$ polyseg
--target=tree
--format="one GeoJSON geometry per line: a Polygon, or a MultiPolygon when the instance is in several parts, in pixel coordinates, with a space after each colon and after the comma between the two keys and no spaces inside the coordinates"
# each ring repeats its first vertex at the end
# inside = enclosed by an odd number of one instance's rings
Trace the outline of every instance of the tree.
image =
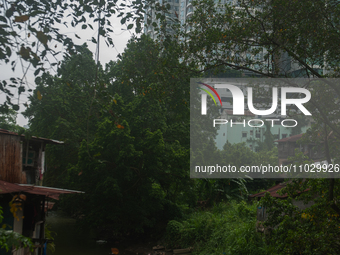
{"type": "MultiPolygon", "coordinates": [[[[28,89],[28,93],[33,91],[27,87],[26,74],[31,66],[35,69],[34,75],[39,76],[49,71],[56,72],[55,68],[59,65],[59,55],[65,54],[70,55],[74,54],[80,49],[80,45],[76,45],[68,35],[60,33],[60,26],[94,30],[93,24],[98,22],[98,27],[97,36],[91,38],[93,43],[99,43],[100,38],[104,38],[107,45],[113,46],[114,42],[110,35],[113,31],[113,27],[111,23],[110,18],[115,15],[121,18],[121,24],[126,24],[127,29],[131,29],[135,26],[135,32],[140,34],[142,25],[144,13],[144,7],[145,9],[149,1],[135,1],[129,4],[125,3],[119,3],[115,0],[103,0],[99,1],[95,0],[75,1],[70,2],[61,0],[53,1],[22,0],[14,1],[3,0],[0,6],[0,61],[6,64],[10,64],[13,70],[20,64],[23,76],[17,78],[13,77],[9,81],[3,80],[0,84],[0,89],[6,96],[6,102],[2,104],[0,109],[6,109],[11,107],[15,110],[19,109],[18,105],[12,102],[11,98],[14,96],[13,88],[15,88],[19,96],[28,89]]],[[[81,37],[75,34],[77,38],[81,37]]]]}
{"type": "Polygon", "coordinates": [[[154,227],[168,219],[180,216],[179,205],[188,203],[195,194],[191,189],[193,181],[189,177],[188,167],[189,143],[189,108],[188,104],[189,96],[189,88],[181,85],[189,80],[191,73],[183,64],[179,63],[174,51],[170,54],[162,54],[158,45],[146,36],[139,38],[132,38],[125,51],[117,62],[111,62],[105,70],[108,90],[111,97],[106,104],[101,104],[92,140],[82,142],[78,154],[78,162],[68,169],[67,181],[68,187],[85,191],[81,199],[64,199],[64,207],[77,214],[83,214],[87,224],[94,227],[108,235],[141,232],[154,227]]]}
{"type": "MultiPolygon", "coordinates": [[[[315,123],[303,138],[308,143],[312,143],[322,148],[328,163],[338,164],[340,128],[339,99],[340,93],[338,81],[334,79],[324,79],[318,80],[314,78],[339,78],[339,48],[335,43],[340,40],[338,30],[340,7],[337,1],[290,1],[274,0],[269,2],[260,0],[240,0],[234,5],[226,4],[220,8],[216,7],[215,1],[207,0],[205,1],[193,1],[195,12],[187,21],[186,28],[178,32],[181,39],[183,61],[193,66],[200,67],[202,72],[222,65],[237,70],[250,72],[255,76],[279,78],[305,77],[310,78],[302,82],[292,81],[288,86],[302,87],[306,88],[311,92],[312,96],[307,107],[312,114],[315,123]],[[192,27],[188,32],[187,27],[192,27]]],[[[338,181],[334,177],[337,173],[328,175],[329,179],[313,179],[302,182],[298,180],[294,181],[291,191],[291,198],[298,199],[303,197],[296,197],[296,192],[311,189],[307,200],[314,200],[315,206],[304,212],[298,210],[292,205],[291,200],[283,201],[271,200],[273,217],[268,221],[274,226],[278,226],[275,236],[277,248],[274,252],[292,253],[335,253],[338,248],[335,239],[340,235],[333,224],[326,228],[326,222],[334,222],[340,214],[340,210],[337,204],[339,198],[338,181]],[[331,237],[321,238],[319,232],[327,232],[331,237]],[[331,216],[321,215],[321,211],[327,211],[331,216]],[[316,218],[311,219],[312,211],[316,218]],[[319,240],[311,244],[310,240],[319,240]],[[316,227],[312,224],[317,220],[316,227]]]]}
{"type": "Polygon", "coordinates": [[[79,49],[79,53],[65,58],[61,64],[57,75],[46,74],[36,81],[39,82],[34,92],[34,95],[30,97],[30,104],[24,113],[25,116],[29,118],[30,129],[30,133],[37,136],[60,140],[66,143],[60,146],[51,146],[47,151],[48,164],[44,183],[53,186],[63,186],[67,167],[70,164],[76,164],[78,159],[78,150],[83,139],[90,141],[92,140],[96,129],[96,123],[100,115],[101,104],[107,103],[110,99],[103,99],[107,95],[103,78],[104,74],[100,64],[97,65],[93,59],[93,56],[85,44],[79,49]]]}
{"type": "Polygon", "coordinates": [[[11,109],[7,109],[0,117],[0,128],[3,129],[15,132],[19,132],[22,131],[22,128],[17,125],[16,122],[17,113],[13,110],[11,109]]]}
{"type": "Polygon", "coordinates": [[[257,142],[258,144],[259,151],[269,151],[273,149],[274,145],[274,137],[272,133],[271,132],[271,124],[269,122],[265,122],[265,128],[266,126],[263,136],[264,134],[264,141],[259,141],[257,142]]]}
{"type": "MultiPolygon", "coordinates": [[[[194,14],[187,20],[187,24],[193,28],[189,32],[184,29],[178,31],[179,35],[184,39],[180,41],[182,47],[183,61],[193,66],[201,67],[201,72],[221,66],[225,66],[238,70],[248,71],[260,76],[277,78],[305,77],[313,78],[332,77],[339,77],[338,57],[339,48],[333,43],[340,38],[335,26],[338,22],[340,9],[336,1],[325,1],[321,0],[312,2],[304,1],[289,3],[281,0],[273,1],[269,4],[265,1],[259,0],[255,1],[241,0],[234,5],[227,4],[217,9],[214,1],[207,0],[205,1],[192,1],[195,8],[194,14]],[[325,74],[319,73],[325,68],[325,74]]],[[[313,93],[308,107],[314,119],[326,124],[327,128],[339,136],[340,132],[336,123],[338,119],[337,110],[337,105],[340,92],[337,81],[328,79],[320,81],[293,82],[288,85],[307,88],[313,93]]]]}
{"type": "Polygon", "coordinates": [[[237,1],[234,6],[229,4],[216,6],[214,1],[208,0],[204,1],[192,1],[195,8],[194,15],[186,21],[193,28],[187,33],[180,33],[185,39],[182,44],[186,51],[184,61],[200,63],[203,69],[210,69],[217,66],[228,66],[234,69],[251,71],[255,74],[272,77],[292,77],[287,65],[291,63],[297,65],[296,69],[309,76],[324,77],[316,69],[326,68],[331,71],[333,76],[337,74],[339,49],[334,42],[338,40],[339,36],[335,24],[339,24],[339,7],[337,1],[325,1],[321,0],[310,2],[306,1],[289,3],[285,1],[275,0],[270,2],[259,0],[253,1],[243,0],[237,1]]]}
{"type": "MultiPolygon", "coordinates": [[[[271,253],[286,254],[336,254],[339,249],[339,244],[337,241],[340,234],[339,227],[339,214],[331,208],[329,198],[329,181],[326,179],[310,179],[305,181],[299,180],[293,180],[286,188],[282,190],[282,194],[288,193],[288,199],[276,199],[267,194],[261,202],[266,208],[268,215],[266,222],[266,226],[272,229],[271,234],[266,238],[268,243],[273,244],[271,253]],[[309,202],[309,207],[303,210],[293,204],[293,200],[299,200],[306,203],[309,202]],[[316,240],[313,242],[310,240],[316,240]]],[[[336,178],[333,193],[339,195],[339,180],[336,178]]]]}

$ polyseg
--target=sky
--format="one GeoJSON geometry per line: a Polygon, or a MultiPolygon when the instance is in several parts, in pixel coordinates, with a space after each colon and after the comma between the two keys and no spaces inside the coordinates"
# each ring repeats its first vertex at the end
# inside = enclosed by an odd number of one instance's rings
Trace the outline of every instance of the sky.
{"type": "MultiPolygon", "coordinates": [[[[102,37],[100,40],[99,62],[105,67],[105,64],[112,60],[116,60],[118,54],[123,52],[129,39],[131,38],[134,31],[134,28],[130,31],[126,30],[126,25],[121,25],[120,18],[112,16],[110,19],[114,31],[111,35],[113,42],[115,46],[108,47],[102,37]]],[[[94,29],[87,28],[86,30],[82,30],[80,26],[76,28],[69,26],[68,28],[64,27],[60,27],[60,32],[67,35],[73,39],[76,44],[82,44],[86,42],[89,48],[93,53],[93,57],[95,57],[96,46],[97,45],[91,42],[91,38],[93,37],[97,38],[97,24],[92,24],[94,29]],[[76,34],[82,39],[79,40],[73,35],[76,34]]],[[[11,69],[10,64],[7,65],[0,61],[0,80],[6,80],[12,77],[22,77],[24,72],[21,67],[19,60],[18,63],[14,72],[11,69]]],[[[28,124],[28,120],[20,113],[25,110],[24,103],[28,103],[28,91],[24,95],[20,95],[19,102],[20,109],[17,118],[17,124],[23,126],[28,124]]],[[[26,76],[29,87],[34,90],[35,85],[34,82],[34,69],[30,68],[26,76]]],[[[2,92],[0,95],[0,104],[5,101],[5,96],[2,92]]],[[[17,103],[19,98],[15,94],[15,98],[14,102],[17,103]]],[[[61,50],[62,45],[58,45],[59,49],[61,50]]],[[[62,54],[60,54],[60,60],[62,60],[62,54]]],[[[12,59],[18,59],[17,55],[12,59]]],[[[23,60],[24,65],[27,64],[23,60]]],[[[12,55],[16,55],[15,53],[12,55]]]]}

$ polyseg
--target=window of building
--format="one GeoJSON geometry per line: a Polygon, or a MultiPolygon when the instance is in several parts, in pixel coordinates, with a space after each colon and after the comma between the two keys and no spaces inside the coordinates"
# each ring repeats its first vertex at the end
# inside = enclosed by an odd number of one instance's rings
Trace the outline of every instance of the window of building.
{"type": "Polygon", "coordinates": [[[287,134],[282,134],[282,139],[287,137],[287,134]]]}
{"type": "Polygon", "coordinates": [[[253,130],[250,130],[250,136],[253,136],[253,130]]]}
{"type": "Polygon", "coordinates": [[[221,97],[221,101],[223,102],[227,102],[232,103],[232,97],[221,97]]]}
{"type": "Polygon", "coordinates": [[[242,137],[245,138],[247,137],[247,132],[242,132],[242,137]]]}
{"type": "Polygon", "coordinates": [[[256,136],[255,134],[256,138],[260,138],[260,132],[256,132],[256,136]]]}

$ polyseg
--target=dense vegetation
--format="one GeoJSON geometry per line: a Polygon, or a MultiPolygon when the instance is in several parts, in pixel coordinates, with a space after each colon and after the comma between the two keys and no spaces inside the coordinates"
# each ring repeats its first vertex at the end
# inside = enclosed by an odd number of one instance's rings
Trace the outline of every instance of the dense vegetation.
{"type": "Polygon", "coordinates": [[[198,211],[191,214],[185,219],[181,221],[172,220],[168,223],[166,239],[171,247],[195,247],[195,254],[226,254],[230,255],[235,254],[270,254],[267,249],[269,249],[266,244],[262,234],[255,231],[256,217],[256,203],[250,205],[245,202],[239,202],[234,201],[227,203],[221,203],[215,206],[210,210],[198,211]]]}
{"type": "MultiPolygon", "coordinates": [[[[160,34],[155,42],[146,36],[132,37],[125,51],[117,61],[109,63],[104,67],[94,60],[86,45],[77,46],[67,37],[60,35],[53,22],[59,23],[68,7],[62,0],[50,5],[55,12],[53,16],[45,15],[49,1],[31,1],[2,5],[0,58],[7,63],[11,55],[19,45],[17,39],[21,38],[10,23],[13,17],[16,29],[28,32],[21,48],[17,48],[18,56],[35,68],[36,86],[25,113],[30,122],[29,134],[65,141],[65,146],[48,147],[48,165],[44,179],[45,185],[86,191],[84,195],[65,198],[59,203],[63,209],[97,231],[98,237],[113,238],[150,233],[165,233],[164,242],[173,247],[194,246],[196,254],[336,254],[339,249],[339,179],[292,180],[286,189],[289,199],[279,200],[267,196],[258,203],[249,204],[245,202],[249,194],[273,185],[272,181],[244,179],[189,179],[189,79],[206,75],[240,77],[244,70],[263,77],[300,77],[337,78],[339,74],[338,44],[339,4],[335,1],[270,1],[238,1],[239,8],[227,5],[223,10],[215,8],[215,0],[193,1],[195,12],[187,22],[194,29],[189,33],[177,22],[169,23],[160,15],[161,26],[153,25],[160,34]],[[47,46],[54,40],[61,43],[69,50],[62,61],[50,65],[58,67],[58,73],[50,73],[42,64],[47,53],[57,53],[47,46]],[[266,206],[270,215],[265,225],[273,230],[268,237],[255,232],[256,210],[257,205],[266,206]],[[313,201],[314,205],[302,211],[292,204],[294,200],[313,201]],[[282,59],[289,59],[296,68],[294,72],[285,68],[282,59]],[[21,25],[42,18],[33,27],[21,25]],[[34,43],[28,40],[30,32],[36,36],[34,43]],[[37,45],[36,54],[27,46],[37,45]],[[202,211],[197,207],[205,205],[202,211]]],[[[326,84],[311,85],[312,99],[308,105],[315,122],[302,141],[322,148],[329,163],[339,161],[340,110],[338,106],[340,91],[338,85],[326,80],[326,84]]],[[[137,33],[141,28],[143,5],[141,1],[133,2],[137,15],[122,12],[114,1],[71,1],[74,13],[72,27],[81,24],[84,30],[87,26],[84,14],[97,15],[100,26],[98,34],[106,37],[110,44],[108,17],[117,11],[122,16],[122,24],[135,18],[137,33]]],[[[213,142],[215,133],[205,129],[201,138],[208,152],[224,158],[228,164],[237,166],[265,163],[277,164],[277,150],[273,147],[271,134],[267,132],[265,141],[259,145],[262,150],[256,154],[241,144],[236,145],[226,144],[224,150],[217,151],[213,142]]],[[[8,96],[5,104],[1,105],[1,127],[16,130],[14,121],[15,113],[8,108],[18,109],[18,105],[11,103],[11,93],[6,82],[2,82],[0,88],[8,96]]],[[[24,77],[11,81],[21,94],[24,90],[24,77]]],[[[305,155],[299,152],[293,160],[298,164],[309,162],[305,155]]],[[[166,11],[165,6],[157,5],[158,10],[166,11]]]]}
{"type": "MultiPolygon", "coordinates": [[[[189,87],[181,85],[188,82],[193,73],[189,68],[179,62],[175,56],[169,54],[161,55],[157,44],[147,37],[143,36],[139,39],[133,38],[119,61],[109,63],[104,70],[100,65],[96,66],[85,44],[79,54],[73,56],[62,63],[58,76],[46,75],[40,80],[30,105],[25,114],[30,117],[30,132],[44,136],[65,141],[65,145],[48,149],[49,168],[44,178],[46,185],[65,187],[85,191],[85,195],[63,199],[63,208],[73,215],[82,216],[87,225],[97,229],[102,235],[124,235],[124,233],[140,233],[154,228],[160,224],[165,226],[167,221],[182,217],[187,208],[195,208],[197,201],[207,200],[210,205],[237,197],[246,199],[249,187],[255,188],[251,180],[198,180],[190,179],[188,170],[189,140],[189,87]],[[167,67],[177,66],[176,70],[167,67]]],[[[243,145],[232,145],[228,144],[224,151],[218,152],[214,146],[210,147],[228,161],[233,160],[234,165],[249,164],[261,159],[261,153],[254,153],[243,145]]],[[[276,164],[277,152],[273,151],[271,160],[276,164]]],[[[260,181],[258,187],[266,188],[267,181],[260,181]]]]}

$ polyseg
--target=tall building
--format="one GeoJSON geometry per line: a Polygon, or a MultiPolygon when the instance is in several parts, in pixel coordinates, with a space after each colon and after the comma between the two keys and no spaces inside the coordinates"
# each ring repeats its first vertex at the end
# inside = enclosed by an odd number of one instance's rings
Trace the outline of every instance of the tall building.
{"type": "MultiPolygon", "coordinates": [[[[259,143],[264,142],[265,138],[266,128],[265,126],[258,128],[238,124],[236,129],[235,126],[231,127],[230,122],[225,125],[221,125],[219,130],[218,130],[215,142],[218,149],[222,150],[224,145],[228,142],[233,144],[236,143],[245,142],[248,147],[254,151],[257,151],[259,147],[259,143]]],[[[192,0],[159,0],[156,2],[162,5],[170,4],[169,12],[165,14],[167,24],[171,24],[173,22],[179,22],[184,28],[187,21],[194,13],[194,8],[192,4],[192,0]]],[[[224,106],[221,110],[221,118],[232,120],[236,122],[240,121],[261,118],[261,116],[255,116],[249,112],[242,120],[232,114],[232,97],[231,93],[227,91],[219,92],[224,106]]],[[[279,69],[286,74],[290,74],[294,77],[303,77],[304,75],[297,63],[293,62],[286,52],[283,52],[277,60],[279,63],[279,69]]],[[[160,26],[160,22],[157,16],[157,12],[153,8],[149,7],[146,11],[144,33],[155,39],[157,38],[157,34],[155,30],[155,25],[160,26]]],[[[292,129],[281,125],[280,121],[275,122],[270,130],[275,140],[283,139],[292,135],[292,129]]],[[[223,12],[224,5],[228,3],[233,5],[237,4],[237,0],[214,0],[216,8],[223,12]]],[[[266,49],[251,57],[259,61],[263,61],[266,49]]],[[[254,72],[248,71],[244,71],[242,76],[257,76],[254,72]]],[[[270,119],[278,119],[279,112],[275,114],[267,117],[270,119]]],[[[301,128],[301,132],[305,132],[309,125],[306,125],[301,128]]],[[[256,70],[258,67],[254,66],[251,67],[256,70]]],[[[246,54],[248,58],[249,53],[246,54]]],[[[231,55],[235,55],[233,52],[231,55]]]]}
{"type": "MultiPolygon", "coordinates": [[[[192,0],[159,0],[155,2],[161,5],[165,5],[169,4],[170,6],[169,12],[165,15],[168,23],[178,20],[182,26],[185,24],[187,19],[193,14],[194,8],[192,4],[192,0]]],[[[155,26],[153,25],[154,21],[159,27],[160,24],[159,19],[156,19],[157,13],[150,5],[146,11],[145,19],[144,34],[148,34],[151,38],[155,39],[156,35],[155,26]]],[[[227,3],[234,3],[236,0],[215,0],[216,5],[222,6],[227,3]]]]}
{"type": "MultiPolygon", "coordinates": [[[[241,143],[245,143],[247,147],[256,152],[260,150],[260,144],[265,142],[266,137],[265,135],[267,127],[264,125],[260,127],[252,127],[247,124],[249,120],[254,120],[259,118],[255,115],[249,112],[245,112],[245,116],[241,118],[232,114],[232,110],[224,109],[220,117],[229,121],[226,125],[220,125],[215,140],[216,146],[219,150],[223,150],[224,146],[227,142],[231,144],[241,143]],[[230,120],[233,120],[234,123],[239,123],[231,126],[230,120]]],[[[270,127],[270,131],[273,137],[273,140],[278,140],[290,137],[293,133],[292,134],[293,129],[290,127],[283,127],[281,124],[282,119],[271,116],[269,119],[279,119],[278,121],[268,122],[274,125],[270,127]]],[[[309,128],[310,124],[309,123],[301,127],[301,133],[305,133],[308,128],[309,128]]],[[[254,124],[257,121],[252,121],[252,125],[261,125],[261,123],[254,124]]]]}
{"type": "MultiPolygon", "coordinates": [[[[168,24],[172,23],[176,20],[180,21],[182,25],[183,24],[185,23],[186,0],[158,0],[156,4],[158,3],[161,5],[165,5],[169,4],[170,5],[170,9],[168,11],[165,15],[166,20],[168,24]]],[[[160,26],[160,22],[158,17],[157,19],[157,15],[162,13],[156,11],[151,7],[153,6],[149,6],[146,11],[145,18],[144,34],[148,34],[151,38],[156,39],[157,34],[155,30],[156,26],[154,25],[160,26]]]]}
{"type": "MultiPolygon", "coordinates": [[[[260,149],[260,144],[265,142],[267,129],[269,127],[273,140],[278,140],[283,139],[295,134],[305,133],[310,126],[311,118],[305,118],[305,122],[298,121],[298,125],[295,129],[286,126],[295,125],[289,121],[282,125],[282,121],[287,118],[281,117],[281,110],[277,109],[273,114],[267,115],[264,119],[263,116],[256,115],[249,111],[247,104],[244,105],[245,111],[244,116],[236,115],[233,114],[233,94],[227,89],[217,89],[217,91],[220,96],[223,106],[220,110],[220,118],[228,121],[228,124],[218,125],[219,129],[217,131],[217,135],[215,139],[216,147],[221,151],[227,142],[232,144],[241,143],[245,143],[247,147],[256,152],[260,149]]],[[[240,88],[247,99],[247,88],[240,86],[240,88]]],[[[255,105],[261,104],[262,99],[254,100],[255,105]]]]}

